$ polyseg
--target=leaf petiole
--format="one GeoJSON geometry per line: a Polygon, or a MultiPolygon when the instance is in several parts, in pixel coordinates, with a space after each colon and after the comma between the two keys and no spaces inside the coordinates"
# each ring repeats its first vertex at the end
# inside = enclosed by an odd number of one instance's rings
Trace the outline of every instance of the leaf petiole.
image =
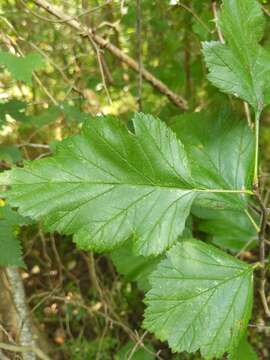
{"type": "Polygon", "coordinates": [[[254,174],[254,178],[253,183],[254,189],[257,189],[259,180],[258,179],[258,170],[259,152],[259,129],[260,123],[261,109],[259,109],[256,111],[255,118],[255,155],[254,174]]]}

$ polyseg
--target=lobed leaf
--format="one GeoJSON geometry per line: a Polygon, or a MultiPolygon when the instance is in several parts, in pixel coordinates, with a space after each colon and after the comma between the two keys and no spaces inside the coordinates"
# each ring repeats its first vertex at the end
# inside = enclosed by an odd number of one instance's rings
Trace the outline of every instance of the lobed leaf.
{"type": "Polygon", "coordinates": [[[203,358],[209,359],[222,356],[226,351],[233,351],[241,339],[246,328],[250,316],[252,300],[252,268],[248,265],[211,246],[197,240],[190,239],[177,244],[169,251],[165,260],[161,262],[150,278],[152,289],[147,293],[145,301],[147,307],[145,314],[144,327],[155,334],[162,341],[167,341],[174,352],[194,352],[200,349],[203,358]]]}
{"type": "Polygon", "coordinates": [[[8,206],[3,206],[5,207],[0,207],[0,266],[24,266],[24,263],[22,259],[21,246],[20,242],[17,237],[17,226],[25,224],[26,220],[14,211],[8,206]]]}
{"type": "Polygon", "coordinates": [[[213,209],[206,209],[197,207],[193,209],[192,213],[199,218],[197,227],[199,231],[203,232],[211,236],[210,240],[216,245],[224,249],[227,249],[233,252],[239,252],[253,248],[257,243],[258,234],[256,228],[259,228],[259,219],[245,211],[235,210],[221,210],[217,211],[213,209]],[[255,217],[254,219],[250,217],[255,217]]]}
{"type": "Polygon", "coordinates": [[[37,70],[43,67],[44,65],[43,57],[38,53],[30,53],[23,57],[19,57],[4,51],[0,51],[0,65],[4,65],[11,74],[16,80],[23,81],[31,85],[32,83],[32,75],[33,71],[37,70]]]}
{"type": "Polygon", "coordinates": [[[149,275],[153,272],[157,265],[160,261],[162,257],[144,257],[135,253],[132,247],[132,243],[126,242],[120,248],[115,250],[110,254],[113,263],[120,274],[125,276],[126,281],[135,281],[138,283],[138,287],[145,291],[150,290],[149,279],[149,275]]]}
{"type": "MultiPolygon", "coordinates": [[[[196,186],[200,188],[246,189],[252,188],[252,184],[254,164],[254,137],[252,132],[244,120],[238,119],[230,112],[224,109],[220,111],[212,113],[206,112],[186,114],[176,117],[170,126],[184,145],[190,165],[192,176],[196,186]]],[[[201,195],[195,201],[203,206],[215,208],[241,210],[246,207],[247,203],[246,197],[229,194],[217,194],[209,192],[201,195]]]]}
{"type": "MultiPolygon", "coordinates": [[[[153,254],[158,255],[174,244],[183,231],[193,201],[200,194],[221,193],[231,205],[240,206],[244,200],[244,193],[253,193],[244,189],[244,183],[240,189],[229,186],[219,189],[206,179],[204,183],[199,179],[191,177],[188,159],[182,143],[165,124],[149,115],[138,114],[133,118],[134,133],[129,132],[118,120],[111,118],[103,118],[86,122],[81,135],[72,137],[64,141],[58,146],[56,155],[50,158],[26,163],[24,168],[16,168],[0,176],[0,183],[12,185],[8,197],[12,206],[18,207],[23,214],[37,219],[43,217],[45,228],[49,231],[56,231],[67,234],[74,234],[74,240],[81,248],[99,251],[108,251],[118,247],[133,235],[136,252],[145,256],[153,254]]],[[[208,176],[207,172],[203,175],[208,176]]]]}
{"type": "Polygon", "coordinates": [[[203,42],[203,52],[209,71],[208,79],[223,92],[236,95],[246,101],[253,107],[256,112],[261,111],[264,107],[270,103],[270,54],[258,44],[262,38],[265,24],[263,13],[258,2],[254,0],[224,0],[220,18],[220,22],[221,30],[224,34],[226,45],[219,42],[203,42]]]}

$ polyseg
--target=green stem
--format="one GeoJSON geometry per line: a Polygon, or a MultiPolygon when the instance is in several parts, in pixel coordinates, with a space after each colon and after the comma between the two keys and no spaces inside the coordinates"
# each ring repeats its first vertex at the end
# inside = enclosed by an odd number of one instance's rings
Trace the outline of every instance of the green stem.
{"type": "Polygon", "coordinates": [[[245,212],[250,221],[255,229],[258,234],[260,232],[260,228],[255,221],[247,209],[246,208],[245,212]]]}
{"type": "Polygon", "coordinates": [[[239,194],[254,195],[255,193],[251,190],[244,189],[240,190],[221,189],[198,189],[194,188],[196,189],[191,189],[191,191],[196,192],[216,193],[232,193],[239,194]]]}
{"type": "Polygon", "coordinates": [[[254,170],[254,174],[253,185],[255,189],[257,189],[259,184],[258,175],[258,171],[259,153],[259,131],[260,121],[261,111],[259,108],[256,112],[255,117],[255,159],[254,170]]]}

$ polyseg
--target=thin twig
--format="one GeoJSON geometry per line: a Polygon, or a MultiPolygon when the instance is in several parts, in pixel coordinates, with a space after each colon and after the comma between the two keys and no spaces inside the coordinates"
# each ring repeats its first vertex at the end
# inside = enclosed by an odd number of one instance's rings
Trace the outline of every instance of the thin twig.
{"type": "Polygon", "coordinates": [[[38,348],[34,346],[23,346],[8,344],[0,342],[0,347],[1,349],[13,352],[26,353],[35,353],[40,359],[45,360],[52,360],[38,348]]]}
{"type": "MultiPolygon", "coordinates": [[[[70,20],[70,16],[68,16],[63,13],[58,9],[45,0],[32,0],[35,4],[49,13],[60,19],[66,20],[65,23],[77,31],[80,36],[85,37],[89,40],[89,34],[91,34],[91,37],[96,44],[102,49],[102,48],[106,49],[117,58],[121,61],[127,65],[133,70],[137,72],[139,71],[139,64],[133,59],[107,40],[93,32],[92,28],[84,26],[83,24],[74,19],[70,20]]],[[[179,95],[175,93],[166,85],[151,74],[150,72],[143,68],[142,73],[143,78],[151,84],[155,88],[161,93],[167,96],[175,105],[183,110],[187,110],[188,106],[187,102],[184,98],[179,95]]]]}
{"type": "Polygon", "coordinates": [[[267,16],[270,16],[270,11],[264,6],[262,6],[263,11],[264,11],[267,16]]]}
{"type": "Polygon", "coordinates": [[[220,28],[219,23],[217,7],[217,3],[218,2],[214,1],[212,3],[212,10],[214,17],[214,21],[215,23],[218,36],[219,39],[222,44],[226,43],[225,42],[223,35],[220,28]]]}
{"type": "MultiPolygon", "coordinates": [[[[91,33],[89,33],[89,40],[96,55],[99,69],[101,76],[103,87],[105,91],[109,104],[112,105],[112,100],[107,86],[104,66],[105,62],[103,55],[99,46],[94,40],[91,33]]],[[[85,25],[88,27],[93,27],[94,29],[93,19],[89,16],[85,16],[85,25]]],[[[89,10],[89,2],[86,0],[82,0],[82,6],[85,11],[89,10]]]]}
{"type": "Polygon", "coordinates": [[[21,147],[25,147],[40,148],[49,149],[50,147],[50,146],[45,144],[29,143],[23,143],[15,145],[15,146],[19,148],[21,147]]]}
{"type": "Polygon", "coordinates": [[[259,233],[260,229],[260,228],[257,224],[256,222],[251,215],[247,209],[245,209],[245,213],[253,226],[257,233],[259,233]]]}
{"type": "Polygon", "coordinates": [[[110,105],[114,104],[112,102],[112,101],[107,85],[102,62],[100,54],[100,48],[96,43],[90,33],[89,32],[88,37],[96,53],[99,68],[102,80],[103,87],[105,91],[106,95],[110,105]]]}
{"type": "Polygon", "coordinates": [[[209,33],[212,33],[212,31],[202,19],[198,16],[194,10],[185,4],[179,1],[178,1],[177,5],[181,7],[190,13],[209,33]]]}
{"type": "Polygon", "coordinates": [[[62,269],[64,269],[64,265],[62,264],[60,256],[57,249],[55,239],[54,234],[50,234],[50,239],[53,252],[54,253],[55,259],[58,265],[59,281],[62,287],[63,281],[63,273],[62,269]]]}
{"type": "Polygon", "coordinates": [[[133,356],[139,347],[141,347],[143,343],[143,339],[144,339],[148,332],[146,330],[143,334],[138,340],[132,349],[127,359],[128,360],[130,360],[134,357],[133,356]]]}
{"type": "Polygon", "coordinates": [[[52,23],[64,23],[68,21],[78,19],[90,13],[97,11],[111,3],[112,0],[108,0],[103,4],[99,5],[95,7],[84,11],[77,15],[71,16],[67,19],[56,20],[41,16],[29,8],[27,6],[24,0],[20,0],[20,1],[26,8],[28,12],[29,12],[36,17],[42,20],[52,23]]]}
{"type": "Polygon", "coordinates": [[[138,78],[138,87],[137,91],[138,93],[137,95],[138,109],[141,113],[142,109],[142,52],[141,31],[141,16],[142,18],[141,9],[141,0],[136,0],[136,26],[137,46],[137,60],[139,65],[138,78]]]}
{"type": "Polygon", "coordinates": [[[252,242],[256,239],[253,238],[249,239],[249,241],[247,241],[237,254],[235,256],[236,258],[240,257],[243,253],[252,243],[252,242]]]}
{"type": "Polygon", "coordinates": [[[244,109],[247,121],[249,127],[252,128],[253,126],[251,119],[251,116],[249,107],[248,103],[244,101],[243,103],[244,105],[244,109]]]}

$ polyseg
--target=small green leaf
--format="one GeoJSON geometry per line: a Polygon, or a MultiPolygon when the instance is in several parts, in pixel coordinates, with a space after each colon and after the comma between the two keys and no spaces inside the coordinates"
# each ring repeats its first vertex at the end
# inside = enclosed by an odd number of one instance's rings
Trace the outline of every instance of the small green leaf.
{"type": "Polygon", "coordinates": [[[28,120],[27,124],[29,124],[32,126],[41,127],[49,124],[55,121],[61,114],[61,109],[58,107],[60,106],[50,106],[49,108],[42,111],[39,114],[35,115],[29,117],[28,120]]]}
{"type": "Polygon", "coordinates": [[[17,237],[17,226],[25,224],[26,220],[14,211],[13,212],[9,206],[0,207],[0,266],[24,266],[24,263],[22,259],[21,247],[20,242],[17,237]]]}
{"type": "Polygon", "coordinates": [[[62,106],[62,110],[67,122],[73,122],[82,123],[85,121],[89,120],[91,115],[88,113],[83,112],[77,107],[73,105],[69,105],[68,103],[63,103],[62,106]]]}
{"type": "Polygon", "coordinates": [[[0,145],[0,161],[4,161],[11,164],[16,163],[22,160],[22,154],[20,150],[18,147],[10,145],[0,145]]]}
{"type": "Polygon", "coordinates": [[[21,248],[20,243],[16,236],[14,228],[5,221],[0,219],[0,266],[24,266],[22,259],[21,248]]]}
{"type": "Polygon", "coordinates": [[[0,220],[2,220],[4,219],[8,224],[12,226],[15,226],[20,225],[18,226],[26,225],[30,223],[30,220],[22,216],[15,211],[11,209],[12,208],[8,205],[4,205],[6,206],[0,206],[0,220]]]}
{"type": "Polygon", "coordinates": [[[26,107],[25,103],[14,99],[7,102],[0,102],[0,130],[2,126],[6,124],[6,115],[8,115],[17,121],[23,121],[27,118],[24,112],[26,107]]]}
{"type": "MultiPolygon", "coordinates": [[[[149,115],[136,114],[133,120],[135,133],[131,133],[121,122],[113,118],[102,118],[86,122],[81,135],[69,138],[58,145],[56,153],[53,157],[26,163],[24,168],[16,168],[0,176],[0,184],[12,185],[8,197],[12,206],[20,208],[22,214],[35,218],[43,218],[45,227],[49,231],[56,231],[66,234],[75,234],[74,239],[80,248],[98,251],[109,251],[118,247],[130,237],[134,239],[136,252],[145,256],[158,255],[174,244],[182,233],[193,201],[198,195],[216,193],[216,202],[219,194],[227,194],[226,200],[234,204],[244,201],[245,197],[244,193],[253,193],[242,185],[240,189],[224,183],[225,188],[216,188],[214,183],[207,180],[202,181],[202,176],[208,176],[207,170],[197,181],[198,173],[191,177],[188,160],[182,143],[165,124],[149,115]]],[[[233,185],[239,185],[235,181],[233,185]]]]}
{"type": "Polygon", "coordinates": [[[207,42],[203,43],[203,51],[206,63],[209,69],[209,80],[222,91],[227,93],[236,95],[246,101],[253,107],[255,111],[261,111],[263,107],[269,104],[270,100],[270,54],[259,45],[259,41],[262,39],[265,23],[264,17],[260,6],[258,2],[254,0],[224,0],[220,18],[221,18],[220,25],[226,41],[226,45],[219,42],[207,42]]]}
{"type": "Polygon", "coordinates": [[[162,341],[167,341],[174,352],[194,352],[200,349],[202,356],[207,359],[215,357],[221,357],[226,351],[230,351],[237,346],[243,335],[250,317],[252,301],[252,267],[205,243],[190,239],[177,244],[168,252],[166,260],[162,261],[150,278],[152,289],[147,293],[145,302],[147,306],[145,313],[144,327],[155,334],[162,341]]]}
{"type": "Polygon", "coordinates": [[[63,103],[58,106],[51,106],[48,108],[44,110],[37,115],[32,116],[28,118],[31,125],[34,126],[40,127],[51,123],[57,120],[60,116],[64,117],[67,122],[73,122],[82,123],[86,120],[89,119],[89,114],[81,112],[77,107],[69,105],[67,103],[63,103]]]}
{"type": "Polygon", "coordinates": [[[124,275],[127,281],[136,281],[141,289],[145,291],[149,290],[150,287],[149,282],[149,276],[154,270],[161,259],[161,257],[145,257],[135,254],[133,248],[132,243],[125,242],[120,248],[115,250],[110,254],[113,262],[118,272],[122,275],[124,275]]]}
{"type": "Polygon", "coordinates": [[[211,235],[212,242],[222,248],[227,249],[233,252],[238,252],[242,250],[248,250],[256,245],[258,236],[255,226],[259,224],[258,219],[253,219],[256,224],[253,224],[247,212],[235,210],[219,210],[200,208],[193,208],[192,213],[200,219],[197,226],[198,230],[211,235]]]}
{"type": "MultiPolygon", "coordinates": [[[[123,244],[120,248],[113,251],[110,255],[113,262],[118,272],[122,275],[124,275],[127,281],[137,281],[138,287],[144,291],[148,291],[150,288],[149,277],[156,268],[159,263],[165,256],[151,257],[146,257],[139,255],[137,255],[133,248],[133,243],[129,240],[123,244]]],[[[179,242],[184,238],[192,237],[192,220],[190,215],[186,222],[186,226],[181,237],[177,238],[179,242]]]]}
{"type": "Polygon", "coordinates": [[[230,354],[229,355],[228,359],[231,360],[259,360],[259,358],[258,356],[252,347],[247,340],[246,337],[243,337],[243,338],[236,349],[230,354]]]}
{"type": "Polygon", "coordinates": [[[38,53],[30,53],[23,57],[19,57],[4,51],[0,51],[0,65],[4,65],[11,74],[16,80],[23,81],[30,85],[32,84],[32,75],[33,71],[40,69],[44,66],[44,61],[42,56],[38,53]]]}

